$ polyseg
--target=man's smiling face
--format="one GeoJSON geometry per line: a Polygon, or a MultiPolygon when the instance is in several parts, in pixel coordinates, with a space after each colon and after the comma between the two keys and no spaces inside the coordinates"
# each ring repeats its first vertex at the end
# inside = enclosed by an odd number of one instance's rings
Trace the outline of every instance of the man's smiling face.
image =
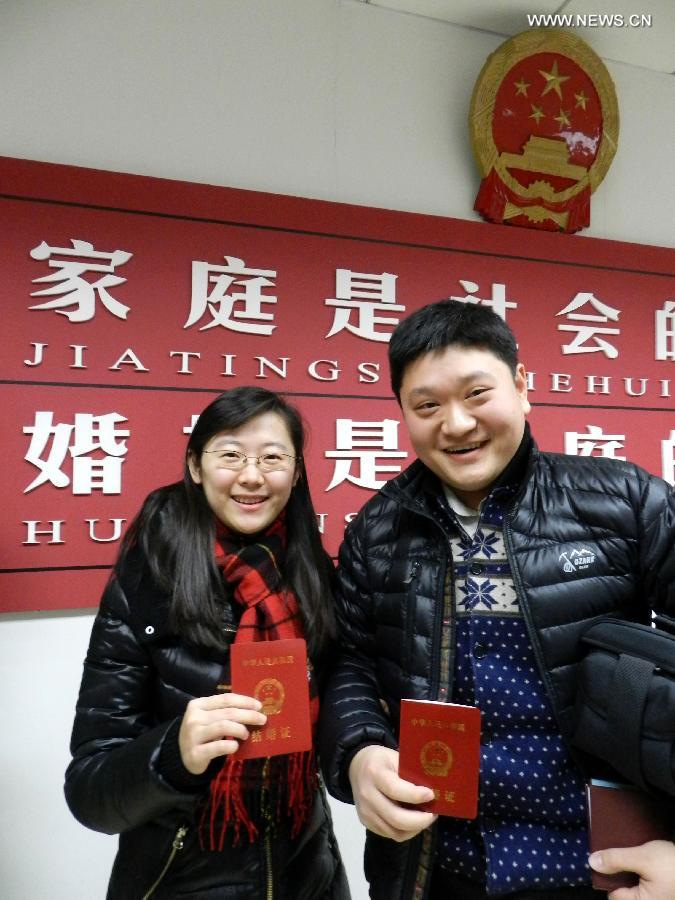
{"type": "Polygon", "coordinates": [[[524,366],[518,364],[515,376],[504,362],[487,350],[453,344],[440,350],[426,353],[407,366],[402,382],[400,396],[403,415],[416,455],[471,508],[476,508],[515,454],[523,435],[526,415],[530,410],[524,366]]]}

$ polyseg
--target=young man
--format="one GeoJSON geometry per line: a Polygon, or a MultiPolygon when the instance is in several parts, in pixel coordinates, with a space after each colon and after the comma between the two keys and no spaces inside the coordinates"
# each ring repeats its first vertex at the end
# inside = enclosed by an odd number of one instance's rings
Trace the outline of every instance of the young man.
{"type": "MultiPolygon", "coordinates": [[[[653,607],[675,615],[675,498],[667,483],[628,463],[539,452],[529,433],[526,375],[510,328],[489,308],[445,300],[416,312],[398,325],[389,344],[391,379],[418,460],[368,502],[346,532],[339,563],[340,658],[323,705],[321,756],[330,791],[339,799],[354,803],[367,832],[365,867],[372,898],[379,900],[469,900],[487,897],[590,900],[599,896],[590,886],[584,780],[568,743],[582,633],[591,621],[606,614],[646,622],[653,607]],[[431,790],[398,778],[397,734],[401,698],[434,699],[478,706],[482,712],[479,816],[474,820],[435,816],[414,807],[432,798],[431,790]],[[583,548],[593,560],[585,570],[567,572],[565,555],[583,548]]],[[[641,874],[640,892],[616,893],[616,900],[673,900],[675,896],[675,846],[663,840],[632,849],[608,851],[592,862],[610,872],[628,868],[641,874]]]]}

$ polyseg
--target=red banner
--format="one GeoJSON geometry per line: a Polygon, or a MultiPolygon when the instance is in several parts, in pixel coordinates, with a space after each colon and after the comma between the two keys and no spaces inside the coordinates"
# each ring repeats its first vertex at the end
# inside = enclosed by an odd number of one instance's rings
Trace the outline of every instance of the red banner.
{"type": "Polygon", "coordinates": [[[482,224],[10,159],[0,159],[2,308],[5,312],[5,348],[1,383],[7,420],[4,467],[0,611],[95,606],[124,528],[150,489],[180,478],[185,443],[194,417],[220,390],[252,382],[289,395],[306,415],[311,437],[307,463],[314,500],[328,551],[336,553],[346,521],[382,483],[402,470],[412,458],[398,406],[391,397],[386,360],[387,341],[396,323],[416,308],[446,296],[490,305],[513,326],[530,379],[533,430],[544,449],[630,459],[672,482],[675,469],[675,295],[675,250],[518,230],[482,224]]]}

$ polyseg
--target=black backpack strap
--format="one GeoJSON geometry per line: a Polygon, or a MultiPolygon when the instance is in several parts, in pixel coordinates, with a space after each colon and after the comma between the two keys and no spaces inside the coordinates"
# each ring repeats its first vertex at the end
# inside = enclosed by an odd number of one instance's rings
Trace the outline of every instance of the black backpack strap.
{"type": "Polygon", "coordinates": [[[607,712],[607,728],[610,739],[611,757],[607,761],[639,787],[648,788],[642,775],[641,758],[642,724],[650,685],[655,665],[647,660],[621,653],[612,679],[610,694],[610,703],[607,712]]]}

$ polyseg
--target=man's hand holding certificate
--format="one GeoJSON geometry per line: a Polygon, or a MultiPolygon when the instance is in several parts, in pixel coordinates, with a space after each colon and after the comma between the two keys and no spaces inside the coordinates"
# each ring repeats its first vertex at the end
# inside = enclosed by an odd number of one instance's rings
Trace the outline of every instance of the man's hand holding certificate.
{"type": "Polygon", "coordinates": [[[429,787],[434,791],[435,799],[420,807],[433,813],[463,818],[475,818],[477,814],[480,758],[480,710],[476,707],[433,701],[423,701],[403,699],[401,703],[399,746],[399,776],[415,784],[429,787]]]}

